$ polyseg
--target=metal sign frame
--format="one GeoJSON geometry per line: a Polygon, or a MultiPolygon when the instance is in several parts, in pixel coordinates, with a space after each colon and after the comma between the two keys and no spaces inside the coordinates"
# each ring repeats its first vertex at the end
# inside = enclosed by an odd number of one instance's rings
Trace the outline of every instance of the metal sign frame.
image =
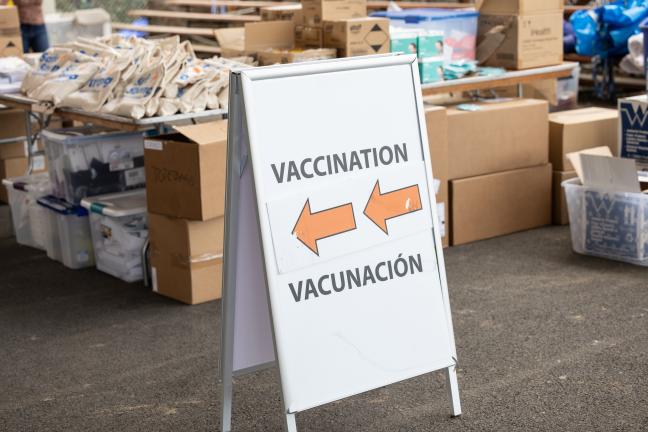
{"type": "MultiPolygon", "coordinates": [[[[416,57],[401,55],[383,55],[262,68],[232,72],[230,80],[226,208],[220,358],[220,376],[222,383],[221,432],[232,431],[232,380],[234,376],[270,367],[276,364],[276,346],[264,254],[261,236],[253,169],[250,162],[250,139],[248,135],[248,122],[252,121],[245,109],[245,81],[267,79],[362,69],[408,63],[411,68],[417,106],[420,139],[427,144],[427,134],[416,57]],[[236,328],[237,312],[241,314],[245,306],[260,319],[247,330],[247,339],[263,333],[257,341],[246,341],[252,357],[249,367],[235,367],[236,332],[242,328],[236,328]],[[252,283],[248,280],[241,282],[243,276],[239,267],[241,258],[247,259],[253,255],[260,258],[251,265],[252,283]],[[251,199],[253,203],[254,217],[249,216],[251,199]],[[273,341],[271,347],[262,343],[265,339],[273,341]],[[251,302],[251,298],[257,298],[258,302],[251,302]]],[[[451,349],[453,363],[441,368],[445,371],[452,416],[460,416],[461,410],[456,370],[456,353],[439,222],[436,205],[432,205],[431,210],[435,251],[451,349]]],[[[295,412],[289,412],[284,403],[284,419],[286,431],[297,432],[295,412]]],[[[432,184],[429,149],[425,145],[424,154],[428,160],[426,172],[428,183],[432,184]]],[[[435,204],[434,192],[430,191],[431,199],[435,204]]],[[[285,393],[282,386],[282,399],[285,393]]]]}

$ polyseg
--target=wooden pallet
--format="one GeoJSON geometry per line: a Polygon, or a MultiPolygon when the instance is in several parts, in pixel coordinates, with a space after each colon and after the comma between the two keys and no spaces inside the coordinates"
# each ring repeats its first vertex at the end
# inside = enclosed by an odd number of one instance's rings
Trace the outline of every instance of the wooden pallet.
{"type": "Polygon", "coordinates": [[[223,14],[216,14],[196,12],[171,11],[165,10],[150,10],[136,9],[128,12],[128,16],[135,17],[157,18],[168,19],[180,19],[194,21],[221,22],[230,23],[232,22],[237,23],[256,22],[261,20],[261,17],[257,15],[245,15],[223,14]]]}

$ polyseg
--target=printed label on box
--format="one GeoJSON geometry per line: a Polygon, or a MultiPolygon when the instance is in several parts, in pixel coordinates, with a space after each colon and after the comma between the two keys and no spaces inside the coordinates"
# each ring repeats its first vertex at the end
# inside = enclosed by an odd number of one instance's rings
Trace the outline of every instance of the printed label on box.
{"type": "Polygon", "coordinates": [[[640,100],[628,100],[620,102],[619,106],[621,126],[620,153],[620,157],[636,159],[639,164],[648,165],[648,100],[644,101],[640,100]]]}
{"type": "Polygon", "coordinates": [[[129,187],[145,184],[145,168],[143,167],[131,169],[125,171],[125,178],[126,186],[129,187]]]}
{"type": "Polygon", "coordinates": [[[641,220],[639,220],[641,216],[639,212],[640,202],[637,198],[629,197],[618,194],[612,194],[593,191],[585,191],[585,200],[586,223],[585,232],[585,248],[586,252],[604,256],[635,259],[643,260],[643,244],[640,249],[641,220]]]}
{"type": "Polygon", "coordinates": [[[145,149],[162,151],[163,149],[163,142],[159,141],[145,140],[144,145],[145,149]]]}

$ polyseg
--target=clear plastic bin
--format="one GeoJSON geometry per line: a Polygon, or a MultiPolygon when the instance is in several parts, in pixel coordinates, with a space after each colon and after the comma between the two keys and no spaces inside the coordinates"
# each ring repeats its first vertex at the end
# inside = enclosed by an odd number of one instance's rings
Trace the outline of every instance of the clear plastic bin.
{"type": "Polygon", "coordinates": [[[444,33],[444,49],[446,61],[471,60],[476,59],[476,49],[477,31],[479,12],[471,9],[444,9],[426,8],[424,9],[411,9],[400,11],[382,11],[374,12],[372,16],[384,17],[389,18],[394,26],[405,28],[415,28],[444,33]]]}
{"type": "Polygon", "coordinates": [[[62,198],[71,203],[78,204],[85,197],[125,191],[145,186],[143,137],[141,133],[131,133],[113,132],[97,127],[82,127],[43,131],[42,135],[46,150],[53,195],[62,198]]]}
{"type": "Polygon", "coordinates": [[[61,261],[67,268],[76,269],[90,267],[94,266],[94,256],[90,231],[88,212],[85,208],[71,204],[59,198],[50,195],[39,199],[37,203],[50,211],[50,218],[53,214],[59,236],[61,261]]]}
{"type": "Polygon", "coordinates": [[[580,179],[576,178],[565,181],[562,185],[565,190],[569,215],[573,250],[578,253],[611,259],[648,267],[648,194],[613,192],[581,186],[580,179]]]}
{"type": "Polygon", "coordinates": [[[28,176],[24,176],[5,179],[2,182],[7,189],[16,239],[19,244],[43,250],[45,250],[45,240],[46,226],[48,222],[47,215],[37,204],[37,199],[52,192],[48,173],[41,173],[28,176]]]}
{"type": "Polygon", "coordinates": [[[145,189],[83,199],[80,204],[90,211],[90,223],[95,255],[96,266],[100,270],[128,282],[134,282],[143,279],[142,248],[148,236],[146,197],[145,189]]]}

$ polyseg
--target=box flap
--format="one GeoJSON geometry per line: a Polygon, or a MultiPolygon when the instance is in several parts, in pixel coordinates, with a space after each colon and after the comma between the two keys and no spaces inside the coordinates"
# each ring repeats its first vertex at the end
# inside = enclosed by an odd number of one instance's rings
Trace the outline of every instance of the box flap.
{"type": "Polygon", "coordinates": [[[217,40],[220,47],[223,48],[237,50],[243,50],[245,47],[245,29],[241,27],[233,27],[231,28],[227,28],[215,29],[214,32],[215,37],[217,40]]]}
{"type": "Polygon", "coordinates": [[[589,154],[580,154],[583,176],[582,182],[584,186],[599,188],[609,191],[636,193],[641,193],[640,185],[637,176],[637,169],[635,161],[631,159],[609,157],[589,154]]]}
{"type": "Polygon", "coordinates": [[[573,166],[582,184],[584,184],[582,167],[581,160],[581,155],[586,154],[602,156],[611,157],[613,156],[611,151],[609,147],[605,146],[601,146],[588,149],[577,152],[568,153],[566,156],[573,166]]]}
{"type": "Polygon", "coordinates": [[[245,50],[252,51],[257,51],[270,48],[281,49],[292,49],[294,46],[294,31],[295,24],[291,21],[284,20],[282,21],[268,21],[245,24],[244,46],[245,50]]]}
{"type": "Polygon", "coordinates": [[[207,144],[215,142],[223,141],[227,139],[227,120],[221,120],[194,125],[180,126],[175,126],[174,129],[186,137],[199,144],[207,144]]]}

